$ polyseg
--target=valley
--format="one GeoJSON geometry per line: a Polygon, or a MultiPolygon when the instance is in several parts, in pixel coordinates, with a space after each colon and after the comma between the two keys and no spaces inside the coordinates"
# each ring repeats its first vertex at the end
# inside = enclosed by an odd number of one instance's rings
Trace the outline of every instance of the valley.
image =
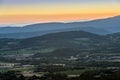
{"type": "Polygon", "coordinates": [[[60,74],[65,74],[70,77],[75,77],[79,76],[83,74],[87,71],[92,70],[92,71],[97,70],[105,69],[109,70],[114,69],[118,70],[120,65],[120,62],[119,43],[120,45],[119,38],[120,40],[119,35],[120,33],[111,34],[107,35],[100,35],[87,32],[83,31],[70,31],[66,32],[63,32],[47,34],[42,36],[35,37],[24,39],[0,39],[0,64],[1,72],[11,71],[19,71],[26,77],[35,76],[33,75],[40,76],[53,72],[51,73],[60,74]]]}
{"type": "Polygon", "coordinates": [[[16,79],[19,78],[23,78],[20,80],[74,80],[90,80],[88,78],[95,80],[105,80],[109,79],[110,75],[114,78],[109,80],[115,80],[113,79],[119,80],[120,78],[116,75],[119,75],[120,69],[120,33],[119,29],[117,30],[119,24],[120,18],[119,16],[115,16],[117,17],[114,17],[103,19],[96,20],[85,22],[61,23],[51,23],[35,24],[17,28],[18,27],[10,27],[0,28],[0,40],[0,76],[8,76],[8,78],[12,76],[17,76],[15,77],[11,77],[16,79]],[[10,72],[13,75],[9,75],[10,72]],[[87,79],[86,76],[88,76],[88,77],[87,79]],[[58,78],[59,76],[59,79],[55,79],[58,78]],[[5,31],[7,30],[8,32],[5,31]]]}

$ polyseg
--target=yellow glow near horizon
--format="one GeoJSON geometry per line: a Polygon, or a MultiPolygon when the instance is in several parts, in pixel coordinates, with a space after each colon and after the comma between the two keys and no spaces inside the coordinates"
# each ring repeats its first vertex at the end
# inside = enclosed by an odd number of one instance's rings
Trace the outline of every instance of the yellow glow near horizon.
{"type": "Polygon", "coordinates": [[[30,22],[42,22],[63,21],[81,20],[88,19],[94,19],[106,17],[118,15],[120,15],[120,5],[114,4],[103,4],[86,5],[88,4],[84,5],[80,4],[72,5],[72,4],[67,5],[63,4],[64,5],[46,5],[48,6],[42,5],[31,5],[33,6],[29,5],[25,6],[26,5],[20,6],[4,6],[0,7],[0,23],[18,23],[27,22],[25,23],[30,22]]]}

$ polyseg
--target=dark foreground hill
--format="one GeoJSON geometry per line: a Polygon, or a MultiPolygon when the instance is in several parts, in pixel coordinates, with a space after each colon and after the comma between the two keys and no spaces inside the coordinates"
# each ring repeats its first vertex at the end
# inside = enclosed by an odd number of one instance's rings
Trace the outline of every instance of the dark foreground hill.
{"type": "Polygon", "coordinates": [[[65,32],[53,33],[41,36],[31,38],[23,39],[0,39],[0,53],[22,53],[20,54],[29,53],[37,54],[37,56],[67,56],[80,54],[87,53],[114,53],[118,53],[120,52],[119,47],[120,42],[116,38],[112,38],[111,39],[112,33],[110,37],[110,35],[103,36],[87,32],[83,31],[67,31],[69,32],[65,32]],[[116,40],[118,41],[115,41],[116,40]]]}

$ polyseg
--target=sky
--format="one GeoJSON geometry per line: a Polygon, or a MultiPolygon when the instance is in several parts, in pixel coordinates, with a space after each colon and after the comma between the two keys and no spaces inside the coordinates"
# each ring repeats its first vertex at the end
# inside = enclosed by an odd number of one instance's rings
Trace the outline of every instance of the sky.
{"type": "Polygon", "coordinates": [[[120,15],[120,0],[0,0],[0,24],[23,24],[47,22],[60,22],[77,21],[90,20],[95,19],[108,17],[120,15]]]}

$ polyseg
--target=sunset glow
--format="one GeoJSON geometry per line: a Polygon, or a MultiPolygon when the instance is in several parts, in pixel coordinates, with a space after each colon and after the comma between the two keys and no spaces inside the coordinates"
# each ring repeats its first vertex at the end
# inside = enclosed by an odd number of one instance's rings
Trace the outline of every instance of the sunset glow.
{"type": "Polygon", "coordinates": [[[78,1],[80,0],[75,0],[76,2],[71,1],[73,0],[66,0],[66,2],[62,2],[64,0],[59,1],[55,0],[57,1],[52,0],[50,1],[54,1],[53,3],[48,0],[44,1],[40,0],[37,2],[39,0],[35,0],[36,2],[34,3],[32,3],[32,0],[30,0],[31,2],[31,3],[27,0],[26,1],[26,3],[22,3],[23,0],[21,0],[21,3],[17,0],[11,0],[11,2],[6,2],[8,1],[7,0],[3,0],[0,5],[0,23],[2,24],[19,23],[23,23],[40,22],[50,22],[57,21],[55,22],[63,21],[61,22],[68,21],[73,21],[88,20],[102,18],[113,16],[120,15],[120,8],[119,1],[117,0],[101,0],[101,2],[100,2],[96,0],[91,0],[91,2],[87,1],[89,0],[82,1],[84,0],[78,1]],[[41,1],[41,3],[39,2],[41,1]],[[92,2],[93,1],[95,2],[92,2]]]}

